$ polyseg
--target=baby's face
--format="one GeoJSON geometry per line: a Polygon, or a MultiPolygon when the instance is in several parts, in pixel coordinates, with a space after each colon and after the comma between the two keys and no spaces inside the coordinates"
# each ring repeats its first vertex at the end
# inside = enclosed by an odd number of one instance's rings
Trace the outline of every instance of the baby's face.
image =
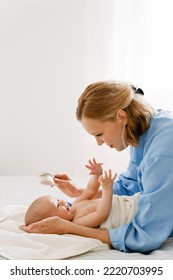
{"type": "Polygon", "coordinates": [[[75,213],[75,209],[68,204],[68,203],[61,199],[56,199],[56,198],[51,196],[47,196],[46,200],[47,200],[46,206],[48,207],[50,211],[50,215],[53,216],[57,216],[63,219],[71,221],[73,218],[75,213]]]}

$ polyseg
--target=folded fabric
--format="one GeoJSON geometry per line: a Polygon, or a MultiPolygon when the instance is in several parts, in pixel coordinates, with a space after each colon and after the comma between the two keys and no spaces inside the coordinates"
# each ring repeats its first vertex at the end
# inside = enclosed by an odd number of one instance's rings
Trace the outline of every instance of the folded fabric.
{"type": "Polygon", "coordinates": [[[113,195],[112,204],[111,210],[109,215],[107,219],[100,225],[100,228],[105,229],[116,228],[123,224],[130,223],[133,219],[133,218],[137,211],[138,205],[139,193],[137,193],[132,196],[127,196],[123,195],[121,196],[113,195]]]}
{"type": "Polygon", "coordinates": [[[26,207],[21,205],[8,205],[0,208],[0,255],[7,259],[16,260],[25,260],[29,259],[38,260],[42,259],[46,260],[53,259],[65,259],[69,257],[79,255],[89,251],[98,250],[105,250],[109,248],[109,246],[96,239],[91,238],[87,238],[69,234],[60,235],[52,234],[35,234],[27,233],[19,229],[19,224],[24,224],[24,216],[26,211],[26,207]]]}

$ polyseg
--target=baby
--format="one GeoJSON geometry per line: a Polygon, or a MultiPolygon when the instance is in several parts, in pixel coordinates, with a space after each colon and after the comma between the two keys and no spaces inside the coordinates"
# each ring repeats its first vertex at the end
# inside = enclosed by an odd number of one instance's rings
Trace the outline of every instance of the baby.
{"type": "Polygon", "coordinates": [[[137,210],[138,195],[132,196],[121,196],[113,195],[112,191],[113,183],[116,177],[116,173],[113,177],[111,170],[103,173],[101,163],[97,163],[94,158],[93,161],[89,160],[89,165],[85,166],[92,171],[89,173],[93,175],[89,181],[87,186],[84,190],[79,196],[73,203],[72,205],[69,203],[51,196],[44,196],[37,199],[30,205],[26,213],[25,218],[25,224],[28,225],[46,218],[56,216],[71,221],[71,222],[85,226],[96,228],[96,227],[107,228],[112,228],[117,227],[122,224],[130,222],[137,210]],[[95,198],[97,192],[100,184],[102,188],[102,193],[101,198],[95,198]]]}

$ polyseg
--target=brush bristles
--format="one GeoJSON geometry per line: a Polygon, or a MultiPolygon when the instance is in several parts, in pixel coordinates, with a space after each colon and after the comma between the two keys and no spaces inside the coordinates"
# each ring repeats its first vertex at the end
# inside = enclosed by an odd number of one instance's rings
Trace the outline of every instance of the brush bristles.
{"type": "Polygon", "coordinates": [[[44,173],[46,174],[41,174],[40,177],[40,183],[46,185],[50,185],[54,184],[53,176],[50,174],[48,174],[44,173]]]}

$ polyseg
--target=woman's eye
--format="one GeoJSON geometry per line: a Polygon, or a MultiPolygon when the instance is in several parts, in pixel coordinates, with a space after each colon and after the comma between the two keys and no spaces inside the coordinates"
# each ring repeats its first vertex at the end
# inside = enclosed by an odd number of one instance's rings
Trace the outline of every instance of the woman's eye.
{"type": "Polygon", "coordinates": [[[98,137],[102,136],[102,133],[98,134],[95,136],[98,137]]]}

